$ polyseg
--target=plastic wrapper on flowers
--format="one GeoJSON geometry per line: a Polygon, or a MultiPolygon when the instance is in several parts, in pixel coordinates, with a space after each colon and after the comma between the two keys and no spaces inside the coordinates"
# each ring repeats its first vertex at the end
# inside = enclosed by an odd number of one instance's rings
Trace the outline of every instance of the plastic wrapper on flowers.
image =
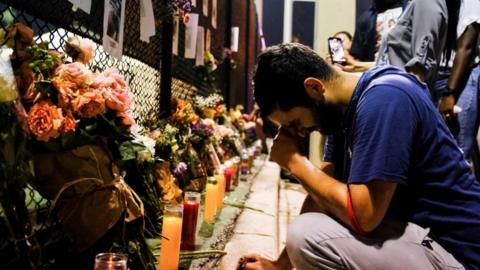
{"type": "Polygon", "coordinates": [[[181,197],[182,191],[177,185],[174,177],[170,171],[170,165],[167,161],[156,165],[153,173],[157,181],[159,187],[162,191],[161,198],[161,202],[165,204],[174,202],[181,197]]]}
{"type": "Polygon", "coordinates": [[[131,188],[124,182],[119,170],[112,162],[111,158],[107,151],[98,146],[90,145],[85,145],[69,151],[34,155],[35,172],[36,176],[36,187],[43,196],[54,201],[52,207],[52,212],[62,223],[68,236],[77,243],[79,250],[83,250],[88,248],[104,235],[122,218],[127,223],[143,216],[144,211],[142,202],[131,188]]]}

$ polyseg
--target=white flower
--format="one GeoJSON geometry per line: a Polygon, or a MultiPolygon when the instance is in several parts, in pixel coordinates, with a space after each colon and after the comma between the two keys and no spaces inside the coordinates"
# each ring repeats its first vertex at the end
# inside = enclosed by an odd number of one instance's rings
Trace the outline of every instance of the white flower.
{"type": "Polygon", "coordinates": [[[196,105],[198,107],[202,109],[205,108],[214,108],[219,104],[223,102],[223,97],[220,95],[216,93],[215,93],[205,97],[197,96],[195,97],[194,102],[196,105]]]}
{"type": "Polygon", "coordinates": [[[224,137],[229,137],[234,135],[234,131],[230,128],[227,127],[223,125],[218,125],[216,129],[216,133],[218,133],[218,137],[219,136],[223,138],[224,137]]]}
{"type": "Polygon", "coordinates": [[[209,127],[214,128],[215,128],[216,124],[214,120],[209,118],[205,118],[207,119],[203,119],[201,120],[202,124],[203,124],[209,127]]]}
{"type": "Polygon", "coordinates": [[[17,97],[17,91],[15,78],[10,61],[10,56],[13,50],[5,48],[0,48],[0,102],[9,102],[14,101],[17,97]]]}
{"type": "Polygon", "coordinates": [[[143,128],[138,125],[134,125],[131,129],[134,138],[133,142],[145,146],[145,150],[139,151],[137,154],[137,160],[143,162],[152,160],[155,154],[155,147],[156,143],[155,140],[147,136],[142,134],[143,132],[143,128]]]}

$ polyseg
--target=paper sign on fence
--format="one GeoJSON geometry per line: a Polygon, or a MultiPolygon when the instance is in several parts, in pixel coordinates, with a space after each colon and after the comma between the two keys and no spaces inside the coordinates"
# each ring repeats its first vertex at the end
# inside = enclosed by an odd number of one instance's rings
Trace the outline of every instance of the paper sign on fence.
{"type": "Polygon", "coordinates": [[[200,26],[198,28],[197,40],[196,49],[196,66],[204,65],[204,56],[205,52],[204,41],[204,36],[205,34],[204,27],[200,26]]]}
{"type": "Polygon", "coordinates": [[[196,55],[196,44],[197,40],[198,28],[199,14],[196,14],[193,13],[189,14],[190,19],[188,21],[185,25],[185,58],[188,59],[194,59],[196,55]]]}
{"type": "Polygon", "coordinates": [[[153,9],[152,4],[152,0],[140,0],[140,38],[142,41],[149,42],[150,38],[150,37],[155,35],[155,23],[153,9]]]}
{"type": "Polygon", "coordinates": [[[74,6],[79,8],[88,14],[90,14],[91,8],[91,6],[92,0],[69,0],[74,6]]]}
{"type": "Polygon", "coordinates": [[[104,51],[108,53],[114,57],[120,60],[122,56],[123,50],[124,23],[125,15],[125,0],[105,0],[104,17],[103,45],[104,51]]]}

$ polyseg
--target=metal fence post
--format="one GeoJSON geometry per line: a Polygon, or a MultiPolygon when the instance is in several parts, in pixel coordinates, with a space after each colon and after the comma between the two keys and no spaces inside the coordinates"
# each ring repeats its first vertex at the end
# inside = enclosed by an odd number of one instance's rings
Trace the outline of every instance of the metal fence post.
{"type": "Polygon", "coordinates": [[[173,54],[172,50],[173,36],[173,18],[171,17],[166,20],[162,22],[162,42],[161,65],[160,100],[160,114],[161,118],[170,116],[171,99],[172,93],[172,64],[173,54]]]}

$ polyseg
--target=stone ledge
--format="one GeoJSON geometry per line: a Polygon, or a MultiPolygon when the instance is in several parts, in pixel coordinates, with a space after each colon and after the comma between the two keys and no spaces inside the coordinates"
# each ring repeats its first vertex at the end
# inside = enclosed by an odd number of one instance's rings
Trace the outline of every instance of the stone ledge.
{"type": "Polygon", "coordinates": [[[278,194],[280,174],[280,170],[279,166],[272,162],[266,162],[263,168],[260,172],[252,181],[251,193],[245,203],[246,206],[261,209],[264,213],[247,209],[244,210],[238,219],[232,237],[225,247],[227,254],[222,258],[221,265],[216,269],[224,269],[228,270],[235,269],[238,259],[243,255],[247,253],[256,252],[273,259],[277,257],[278,253],[278,194]]]}

